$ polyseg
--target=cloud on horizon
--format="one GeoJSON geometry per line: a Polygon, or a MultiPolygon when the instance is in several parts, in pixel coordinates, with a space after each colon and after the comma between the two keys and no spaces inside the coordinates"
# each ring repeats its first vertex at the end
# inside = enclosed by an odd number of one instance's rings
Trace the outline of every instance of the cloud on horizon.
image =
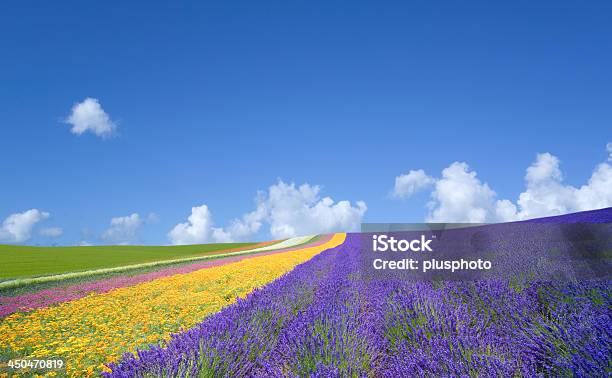
{"type": "Polygon", "coordinates": [[[101,239],[107,242],[122,244],[130,244],[136,240],[140,229],[145,222],[138,213],[133,213],[130,215],[111,218],[110,227],[101,234],[101,239]]]}
{"type": "Polygon", "coordinates": [[[21,243],[30,239],[32,235],[32,230],[36,224],[50,217],[50,213],[38,210],[39,209],[32,209],[19,213],[15,213],[10,215],[4,220],[0,229],[0,241],[11,243],[21,243]]]}
{"type": "Polygon", "coordinates": [[[294,183],[288,184],[280,180],[275,184],[269,187],[267,192],[258,192],[255,210],[231,221],[229,226],[225,228],[214,227],[211,212],[206,204],[191,208],[191,213],[186,222],[177,224],[167,235],[172,244],[191,244],[211,242],[225,242],[246,240],[258,232],[264,224],[268,224],[270,235],[275,239],[287,238],[302,235],[317,234],[338,231],[357,231],[362,218],[367,210],[367,205],[362,201],[358,201],[354,207],[349,201],[334,202],[330,197],[320,198],[321,186],[305,184],[298,187],[294,183]]]}
{"type": "Polygon", "coordinates": [[[392,196],[398,198],[407,198],[411,196],[416,192],[435,184],[436,180],[432,177],[428,176],[422,169],[417,170],[412,170],[406,174],[395,177],[395,184],[392,192],[392,196]]]}
{"type": "Polygon", "coordinates": [[[39,234],[46,237],[55,238],[59,237],[63,235],[63,229],[59,227],[47,227],[49,228],[44,228],[39,231],[39,234]]]}
{"type": "Polygon", "coordinates": [[[393,193],[397,198],[408,198],[417,191],[432,187],[431,199],[428,205],[430,210],[426,218],[426,222],[498,222],[519,220],[608,207],[612,204],[612,142],[605,145],[609,155],[607,160],[597,165],[587,183],[578,188],[564,184],[559,159],[550,153],[537,154],[535,161],[526,169],[525,179],[526,189],[519,196],[516,203],[506,199],[497,199],[497,194],[485,183],[481,182],[476,173],[464,162],[454,162],[441,172],[441,177],[437,178],[427,175],[423,170],[413,171],[396,177],[393,193]]]}

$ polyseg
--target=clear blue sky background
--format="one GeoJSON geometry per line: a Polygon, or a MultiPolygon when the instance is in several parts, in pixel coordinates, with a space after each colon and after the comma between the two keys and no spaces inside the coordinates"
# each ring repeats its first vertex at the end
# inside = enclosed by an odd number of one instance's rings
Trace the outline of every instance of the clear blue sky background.
{"type": "MultiPolygon", "coordinates": [[[[596,164],[605,160],[612,125],[612,1],[509,1],[505,2],[357,1],[228,1],[181,4],[150,2],[43,2],[13,1],[0,4],[0,218],[35,207],[53,214],[43,225],[64,227],[65,234],[57,241],[62,244],[79,243],[85,230],[98,235],[113,216],[154,212],[161,218],[143,229],[142,242],[166,243],[168,230],[188,216],[191,206],[208,203],[218,226],[252,209],[256,191],[274,184],[277,179],[323,185],[325,196],[368,203],[365,221],[421,221],[426,213],[426,194],[401,202],[388,198],[395,176],[419,167],[434,175],[454,161],[465,161],[503,198],[514,199],[524,189],[523,174],[538,152],[549,152],[560,157],[567,184],[584,184],[596,164]],[[119,136],[105,141],[91,134],[75,136],[63,122],[73,104],[87,97],[96,97],[119,127],[119,136]]],[[[37,235],[29,243],[49,243],[37,235]]]]}

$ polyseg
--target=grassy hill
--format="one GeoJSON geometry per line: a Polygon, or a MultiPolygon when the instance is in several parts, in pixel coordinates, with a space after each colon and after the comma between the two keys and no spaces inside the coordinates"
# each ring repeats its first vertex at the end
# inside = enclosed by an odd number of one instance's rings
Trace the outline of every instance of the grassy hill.
{"type": "Polygon", "coordinates": [[[40,247],[28,246],[0,245],[0,281],[10,279],[88,270],[106,268],[187,257],[215,254],[231,249],[242,249],[250,247],[258,243],[221,243],[217,244],[208,244],[177,246],[82,246],[60,247],[40,247]]]}

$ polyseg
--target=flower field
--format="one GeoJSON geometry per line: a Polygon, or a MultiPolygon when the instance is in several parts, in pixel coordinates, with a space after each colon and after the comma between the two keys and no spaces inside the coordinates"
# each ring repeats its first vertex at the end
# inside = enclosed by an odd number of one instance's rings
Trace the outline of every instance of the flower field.
{"type": "MultiPolygon", "coordinates": [[[[0,297],[0,316],[5,316],[18,311],[23,312],[81,298],[91,293],[104,293],[118,288],[131,286],[163,277],[188,273],[202,269],[239,261],[251,257],[251,253],[257,253],[258,256],[300,249],[302,247],[291,247],[289,242],[285,241],[274,245],[281,248],[276,250],[266,247],[246,251],[224,253],[222,258],[204,261],[178,267],[174,267],[157,270],[149,273],[104,279],[89,282],[57,287],[14,296],[0,297]]],[[[331,239],[331,235],[322,235],[316,242],[308,243],[309,247],[319,246],[325,244],[331,239]]],[[[301,243],[304,238],[296,238],[295,242],[301,243]]]]}
{"type": "MultiPolygon", "coordinates": [[[[225,249],[226,244],[211,244],[187,246],[171,246],[171,248],[182,247],[190,247],[185,250],[193,255],[176,259],[163,258],[159,253],[156,260],[136,264],[132,264],[89,270],[78,269],[75,271],[56,274],[19,278],[0,281],[0,290],[8,290],[21,287],[52,282],[60,282],[77,278],[84,278],[102,275],[107,273],[128,272],[138,269],[164,266],[206,260],[212,260],[232,256],[246,255],[268,251],[293,248],[299,245],[303,245],[312,240],[313,236],[291,238],[280,241],[275,241],[253,244],[246,243],[242,247],[225,249]]],[[[13,259],[18,257],[22,250],[12,251],[2,247],[4,253],[0,254],[0,266],[9,265],[26,266],[32,273],[32,270],[41,272],[40,269],[45,272],[51,271],[56,268],[49,265],[49,261],[43,261],[42,267],[32,266],[32,261],[27,261],[16,264],[13,259]]],[[[145,257],[149,254],[154,253],[164,247],[154,246],[140,246],[135,252],[143,254],[137,258],[145,257]]],[[[92,247],[70,247],[79,248],[73,254],[81,252],[87,257],[96,252],[83,249],[92,247]]],[[[107,250],[97,250],[96,260],[107,255],[107,250]]],[[[53,258],[58,251],[54,250],[49,250],[45,259],[53,258]]],[[[6,272],[0,269],[0,276],[3,280],[8,276],[6,272]]],[[[59,256],[64,260],[72,256],[61,256],[61,248],[59,256]]],[[[63,265],[63,261],[57,260],[59,266],[63,265]]],[[[116,256],[108,255],[110,260],[116,256]]],[[[111,250],[116,253],[122,250],[111,250]]],[[[116,246],[106,246],[107,249],[116,246]]],[[[31,260],[32,256],[26,256],[31,260]]]]}
{"type": "Polygon", "coordinates": [[[172,336],[165,346],[151,346],[109,365],[111,371],[104,374],[108,377],[155,377],[159,376],[236,377],[244,376],[267,377],[384,377],[451,376],[455,377],[609,376],[612,365],[612,288],[610,279],[575,281],[532,281],[520,287],[503,280],[416,282],[407,280],[379,279],[368,274],[360,263],[360,236],[351,233],[341,246],[325,251],[281,278],[205,320],[191,329],[172,336]]]}
{"type": "Polygon", "coordinates": [[[255,289],[275,279],[324,250],[342,244],[345,234],[336,234],[328,242],[314,246],[307,246],[298,250],[254,257],[228,264],[165,277],[131,286],[115,289],[106,293],[89,295],[83,298],[40,309],[27,313],[13,313],[0,322],[0,336],[3,359],[20,358],[61,358],[67,361],[67,374],[73,376],[92,375],[104,369],[103,363],[116,360],[124,353],[144,347],[149,344],[162,344],[173,333],[193,327],[208,315],[219,310],[255,289]]]}
{"type": "MultiPolygon", "coordinates": [[[[596,213],[576,214],[546,221],[563,226],[549,228],[539,219],[531,223],[488,225],[488,233],[461,234],[462,230],[452,231],[464,236],[477,235],[470,242],[487,247],[496,246],[495,253],[509,257],[510,265],[502,268],[510,274],[474,280],[412,280],[400,275],[377,275],[363,264],[363,234],[335,234],[321,237],[318,241],[294,248],[266,251],[261,255],[232,257],[227,262],[213,261],[172,268],[115,281],[105,280],[92,284],[90,295],[50,302],[30,311],[20,307],[0,321],[3,360],[14,358],[63,358],[67,363],[67,370],[47,371],[47,375],[126,377],[533,377],[609,377],[612,369],[612,281],[609,274],[587,279],[554,279],[529,273],[525,282],[506,278],[524,271],[522,256],[542,254],[553,246],[556,254],[591,248],[589,232],[605,229],[612,220],[612,208],[596,213]],[[577,222],[604,223],[604,228],[576,228],[565,226],[577,222]],[[483,235],[492,241],[484,243],[483,235]]],[[[552,261],[557,268],[577,271],[575,261],[547,260],[534,257],[538,269],[548,270],[552,261]]],[[[603,240],[608,259],[589,261],[608,264],[612,240],[609,233],[603,240]]]]}

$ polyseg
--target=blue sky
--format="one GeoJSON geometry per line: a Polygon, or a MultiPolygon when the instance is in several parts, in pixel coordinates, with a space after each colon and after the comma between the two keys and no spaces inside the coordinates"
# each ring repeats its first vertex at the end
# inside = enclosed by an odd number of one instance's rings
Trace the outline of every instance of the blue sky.
{"type": "MultiPolygon", "coordinates": [[[[464,162],[496,194],[490,201],[509,199],[520,213],[519,195],[526,190],[526,168],[552,165],[547,173],[554,178],[559,161],[565,184],[578,190],[607,159],[606,144],[612,140],[612,31],[610,2],[442,2],[267,2],[194,2],[186,4],[120,2],[4,3],[0,12],[0,127],[0,159],[4,164],[0,186],[0,220],[33,208],[50,214],[32,227],[25,244],[107,243],[101,237],[113,218],[138,213],[142,222],[128,243],[168,244],[168,233],[178,222],[186,222],[192,207],[207,204],[215,225],[223,228],[233,219],[256,210],[256,194],[279,182],[321,185],[319,198],[329,196],[335,200],[364,201],[368,210],[358,219],[369,222],[420,221],[433,216],[427,204],[433,198],[444,211],[439,178],[453,162],[464,162]],[[104,139],[88,131],[76,136],[66,122],[74,105],[94,97],[117,128],[114,137],[104,139]],[[433,181],[412,195],[392,196],[395,177],[421,168],[433,181]],[[39,235],[41,228],[62,227],[63,234],[55,239],[39,235]],[[536,156],[548,152],[552,158],[536,156]]],[[[275,235],[266,220],[250,239],[268,239],[275,235]]],[[[608,203],[610,189],[599,189],[597,198],[587,203],[608,203]]],[[[588,206],[584,204],[561,207],[569,211],[588,206]]]]}

